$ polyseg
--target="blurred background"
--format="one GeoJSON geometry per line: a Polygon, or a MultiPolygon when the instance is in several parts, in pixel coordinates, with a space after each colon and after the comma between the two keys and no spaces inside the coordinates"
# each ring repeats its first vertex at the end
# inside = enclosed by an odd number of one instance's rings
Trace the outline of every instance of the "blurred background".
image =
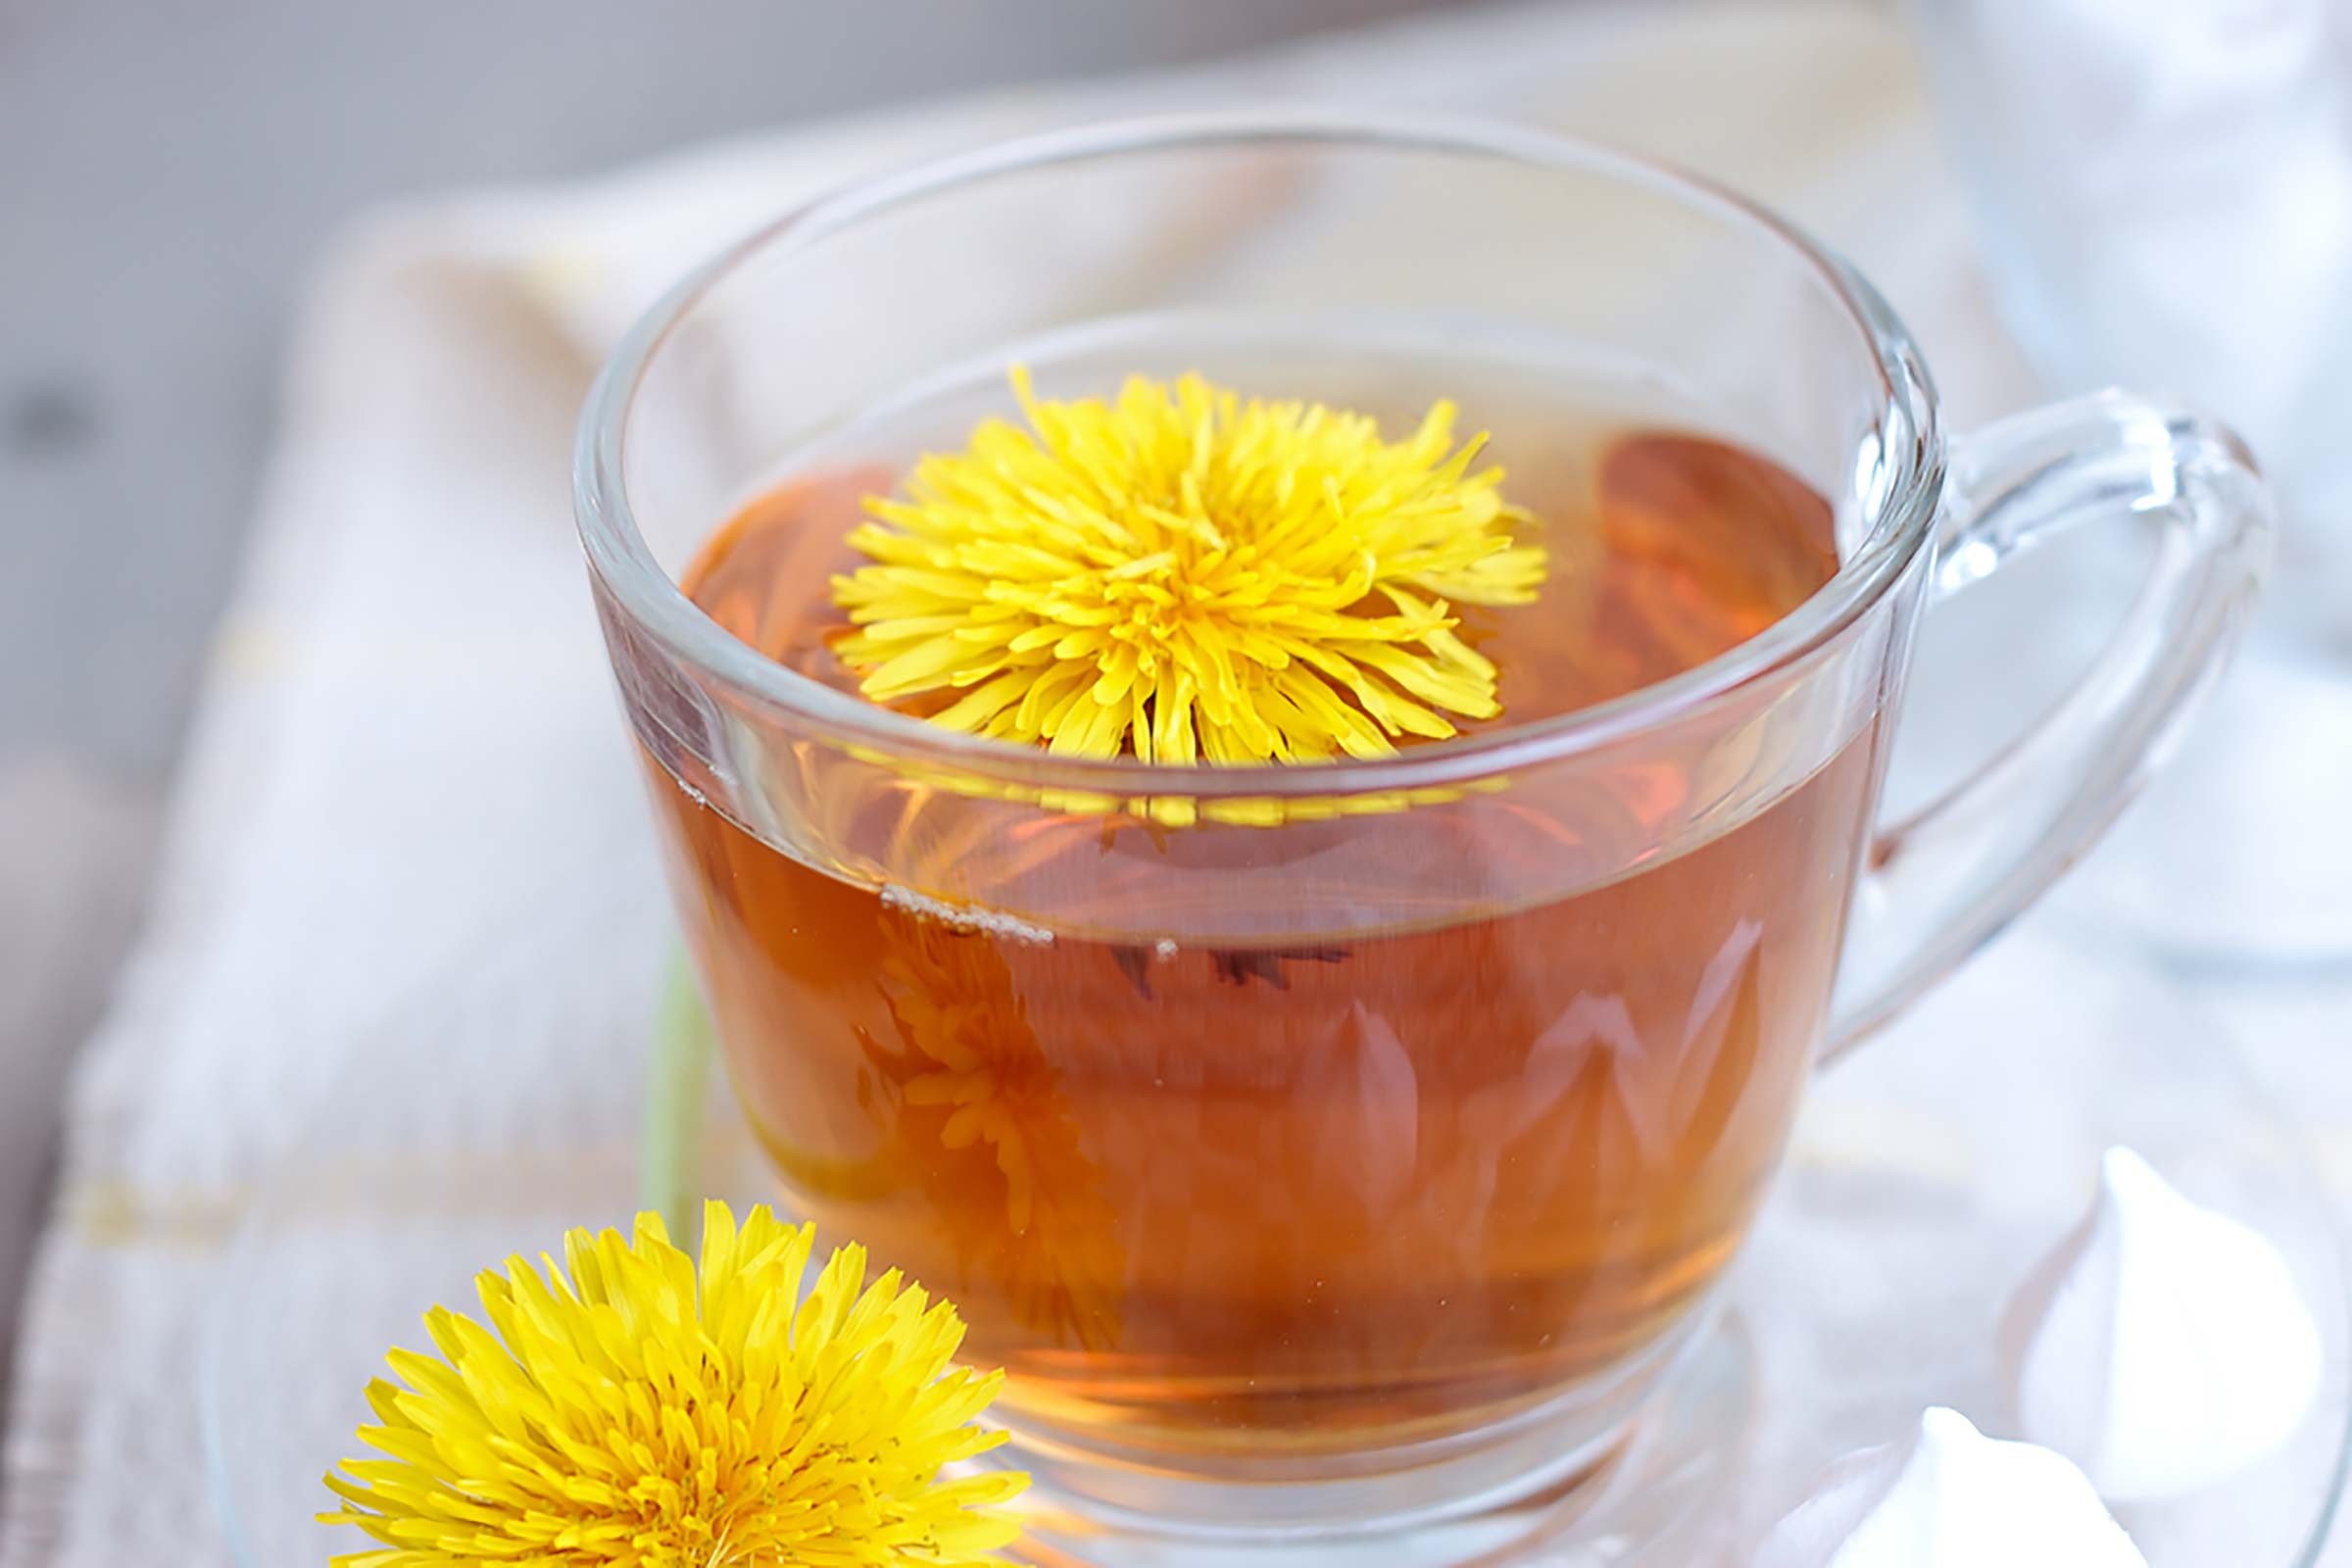
{"type": "MultiPolygon", "coordinates": [[[[8,1411],[0,1568],[92,1568],[180,1553],[172,1507],[114,1508],[91,1478],[99,1454],[201,1512],[184,1392],[193,1309],[255,1177],[331,1092],[326,1060],[405,1027],[391,998],[457,989],[437,970],[500,910],[494,849],[515,833],[449,755],[509,732],[427,735],[396,651],[370,669],[365,640],[411,630],[356,578],[404,566],[401,508],[453,498],[520,518],[500,559],[586,627],[561,454],[581,387],[612,335],[682,264],[813,187],[988,136],[1155,106],[1307,97],[1492,112],[1665,156],[1766,199],[1859,264],[1918,332],[1957,427],[2109,382],[2208,406],[2247,432],[2283,497],[2282,563],[2240,665],[2161,784],[2054,903],[2070,937],[2118,954],[2122,990],[2159,969],[2228,1022],[2268,1090],[2323,1129],[2351,1130],[2352,831],[2352,3],[2308,0],[709,0],[690,9],[592,0],[369,6],[245,0],[191,6],[0,0],[0,1408],[8,1411]],[[361,807],[369,772],[407,769],[417,786],[361,807]],[[348,625],[304,622],[312,582],[348,625]]],[[[2132,584],[2098,554],[2040,562],[1935,617],[1923,652],[1898,793],[1912,797],[2024,726],[2104,638],[2132,584]]],[[[596,652],[564,644],[516,744],[621,743],[596,652]]],[[[639,854],[638,803],[590,781],[529,801],[550,857],[607,828],[639,854]]],[[[635,1001],[587,986],[521,1029],[603,1029],[634,1051],[635,1001]]],[[[2334,1199],[2352,1198],[2352,1136],[2322,1149],[2334,1199]]],[[[463,1002],[535,995],[512,974],[463,1002]]]]}

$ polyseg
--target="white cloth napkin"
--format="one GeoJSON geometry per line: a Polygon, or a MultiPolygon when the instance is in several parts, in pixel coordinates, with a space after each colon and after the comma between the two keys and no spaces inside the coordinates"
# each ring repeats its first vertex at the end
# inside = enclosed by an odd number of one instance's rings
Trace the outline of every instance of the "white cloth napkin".
{"type": "MultiPolygon", "coordinates": [[[[151,927],[81,1070],[71,1109],[69,1170],[27,1315],[9,1440],[4,1568],[226,1563],[208,1502],[195,1409],[203,1310],[242,1202],[288,1152],[324,1146],[382,1152],[394,1209],[402,1167],[438,1170],[552,1139],[626,1150],[638,1124],[630,1072],[567,1073],[566,1062],[636,1060],[668,921],[569,526],[565,465],[572,419],[596,364],[619,328],[690,261],[782,206],[854,174],[1004,134],[1155,107],[1220,102],[1428,103],[1535,121],[1674,159],[1772,200],[1854,257],[1921,332],[1962,422],[2027,401],[2021,364],[1987,319],[1959,207],[1939,174],[1907,42],[1889,16],[1848,4],[1647,6],[1629,4],[1472,11],[1181,75],[1003,95],[720,147],[572,188],[487,192],[387,211],[357,225],[324,269],[305,313],[247,579],[220,643],[179,797],[151,927]],[[338,1094],[357,1057],[404,1064],[363,1102],[338,1094]]],[[[290,1309],[281,1331],[298,1356],[308,1313],[290,1309]]]]}

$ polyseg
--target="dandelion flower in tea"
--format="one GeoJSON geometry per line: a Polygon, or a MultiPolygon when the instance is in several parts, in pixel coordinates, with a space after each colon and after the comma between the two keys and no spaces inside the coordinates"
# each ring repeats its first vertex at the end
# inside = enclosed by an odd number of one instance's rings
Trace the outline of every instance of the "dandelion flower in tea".
{"type": "Polygon", "coordinates": [[[951,728],[1043,745],[1056,754],[1177,763],[1297,761],[1392,754],[1399,737],[1443,738],[1456,732],[1447,714],[1486,718],[1497,712],[1494,665],[1459,638],[1450,600],[1496,605],[1529,602],[1544,574],[1545,552],[1514,537],[1530,519],[1501,499],[1499,469],[1473,470],[1483,438],[1455,445],[1452,404],[1438,402],[1408,439],[1385,441],[1374,419],[1308,403],[1250,401],[1190,374],[1170,385],[1132,377],[1114,400],[1040,401],[1017,368],[1012,377],[1028,424],[987,420],[960,454],[928,456],[914,468],[903,499],[874,499],[849,542],[871,563],[834,580],[834,597],[858,629],[835,647],[878,703],[953,693],[929,717],[951,728]]]}

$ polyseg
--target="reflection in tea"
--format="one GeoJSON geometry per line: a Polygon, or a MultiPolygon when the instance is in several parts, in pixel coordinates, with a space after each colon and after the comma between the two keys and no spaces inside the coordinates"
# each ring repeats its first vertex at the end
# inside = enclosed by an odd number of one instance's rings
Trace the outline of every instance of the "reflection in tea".
{"type": "MultiPolygon", "coordinates": [[[[1656,760],[1604,793],[1498,795],[1475,812],[1414,809],[1271,827],[1194,828],[1031,810],[1015,844],[966,798],[869,772],[852,798],[825,798],[826,832],[898,868],[888,882],[821,869],[705,805],[706,791],[654,765],[684,909],[739,1096],[796,1208],[956,1299],[971,1327],[968,1354],[1008,1367],[1014,1419],[1115,1440],[1142,1453],[1344,1449],[1472,1429],[1658,1345],[1722,1270],[1764,1189],[1820,1030],[1876,755],[1868,724],[1830,760],[1768,799],[1719,813],[1703,769],[1656,760]],[[1369,924],[1345,915],[1364,865],[1516,886],[1552,861],[1564,868],[1542,898],[1430,899],[1431,918],[1369,924]]],[[[1499,666],[1503,718],[1464,724],[1470,734],[1571,711],[1681,673],[1768,626],[1836,571],[1829,506],[1758,456],[1696,435],[1584,430],[1515,469],[1512,498],[1542,517],[1552,578],[1535,605],[1465,610],[1463,635],[1499,666]]],[[[825,642],[840,624],[825,590],[861,497],[889,475],[847,468],[782,485],[717,532],[685,578],[688,592],[735,636],[812,678],[855,690],[825,642]]]]}

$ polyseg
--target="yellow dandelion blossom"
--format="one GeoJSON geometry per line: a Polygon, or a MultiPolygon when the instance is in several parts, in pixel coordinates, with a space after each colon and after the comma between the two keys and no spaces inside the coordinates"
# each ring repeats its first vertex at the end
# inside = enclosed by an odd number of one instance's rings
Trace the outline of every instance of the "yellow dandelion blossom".
{"type": "Polygon", "coordinates": [[[1495,667],[1458,637],[1448,600],[1500,606],[1533,600],[1546,570],[1544,550],[1513,539],[1526,514],[1500,498],[1500,469],[1470,470],[1485,437],[1454,445],[1452,405],[1440,401],[1408,439],[1386,442],[1373,418],[1298,402],[1246,401],[1192,374],[1168,384],[1130,378],[1114,401],[1041,402],[1017,367],[1011,378],[1028,425],[984,421],[961,454],[924,457],[899,500],[874,498],[849,542],[871,562],[832,584],[855,628],[835,648],[876,702],[916,702],[936,723],[1080,757],[1226,764],[1387,756],[1401,737],[1444,738],[1456,732],[1447,714],[1487,718],[1497,713],[1495,667]]]}
{"type": "Polygon", "coordinates": [[[382,1547],[335,1558],[336,1568],[738,1568],[788,1563],[843,1568],[979,1568],[1019,1530],[996,1508],[1027,1484],[1007,1471],[943,1482],[940,1471],[1003,1441],[973,1424],[1002,1378],[951,1367],[963,1331],[956,1310],[889,1272],[867,1285],[861,1249],[836,1251],[802,1300],[814,1231],[782,1223],[762,1204],[738,1228],[723,1203],[707,1205],[700,1266],[669,1243],[657,1216],[640,1215],[631,1241],[612,1231],[568,1233],[564,1268],[515,1257],[476,1279],[488,1326],[439,1307],[425,1317],[438,1356],[395,1349],[389,1367],[405,1385],[378,1378],[367,1393],[378,1422],[358,1435],[383,1457],[348,1460],[325,1480],[346,1505],[319,1518],[367,1531],[382,1547]]]}

